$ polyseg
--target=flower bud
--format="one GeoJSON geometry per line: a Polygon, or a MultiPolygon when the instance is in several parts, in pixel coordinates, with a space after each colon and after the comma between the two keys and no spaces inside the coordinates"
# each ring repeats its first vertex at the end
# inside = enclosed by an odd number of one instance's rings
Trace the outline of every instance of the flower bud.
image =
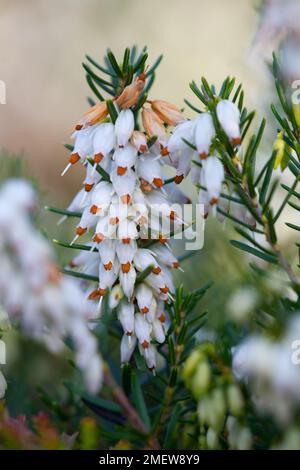
{"type": "Polygon", "coordinates": [[[93,151],[95,163],[100,163],[104,157],[112,151],[116,144],[116,140],[114,124],[110,123],[104,123],[98,126],[93,136],[93,151]]]}
{"type": "Polygon", "coordinates": [[[121,348],[120,346],[121,354],[121,362],[122,364],[127,363],[129,362],[135,348],[137,340],[136,336],[132,335],[133,336],[128,336],[124,334],[121,341],[121,348]]]}
{"type": "Polygon", "coordinates": [[[195,374],[192,378],[191,383],[191,390],[193,395],[197,400],[207,392],[210,384],[211,376],[211,370],[208,362],[207,361],[203,361],[197,366],[195,374]]]}
{"type": "Polygon", "coordinates": [[[195,124],[194,134],[195,138],[195,143],[200,159],[205,159],[209,155],[211,143],[213,138],[215,134],[215,130],[212,117],[209,113],[201,113],[197,118],[195,124]]]}
{"type": "Polygon", "coordinates": [[[148,108],[144,108],[142,111],[142,120],[143,126],[146,132],[149,137],[154,137],[154,136],[158,138],[158,142],[162,145],[165,145],[167,139],[166,136],[166,132],[164,127],[163,122],[152,110],[148,108]]]}
{"type": "Polygon", "coordinates": [[[174,126],[180,123],[180,122],[184,121],[184,118],[181,112],[177,106],[166,101],[162,100],[153,100],[155,101],[151,101],[151,106],[152,110],[156,113],[161,120],[167,124],[174,126]]]}
{"type": "Polygon", "coordinates": [[[234,145],[240,145],[241,141],[240,130],[240,113],[239,109],[236,104],[228,100],[221,100],[217,105],[216,110],[218,119],[224,131],[228,137],[234,145]]]}
{"type": "Polygon", "coordinates": [[[131,110],[129,109],[125,109],[127,110],[122,110],[119,114],[117,119],[115,123],[115,132],[118,146],[120,147],[124,147],[128,142],[128,141],[131,137],[134,129],[134,116],[131,110]]]}
{"type": "Polygon", "coordinates": [[[210,200],[210,204],[215,204],[218,202],[224,178],[224,168],[222,162],[216,157],[212,156],[205,160],[204,169],[204,179],[207,190],[210,200]]]}
{"type": "Polygon", "coordinates": [[[230,384],[227,389],[227,400],[229,408],[233,416],[239,416],[243,410],[244,404],[244,400],[241,392],[239,387],[235,384],[230,384]]]}
{"type": "Polygon", "coordinates": [[[135,323],[134,327],[135,329],[135,333],[137,337],[139,342],[143,349],[148,349],[150,345],[150,338],[151,326],[145,318],[144,316],[139,313],[135,314],[135,323]]]}
{"type": "Polygon", "coordinates": [[[100,101],[95,105],[90,108],[83,116],[83,117],[76,125],[76,130],[79,130],[86,126],[92,126],[97,123],[105,119],[108,114],[108,111],[107,106],[105,101],[100,101]]]}
{"type": "Polygon", "coordinates": [[[133,83],[125,87],[121,94],[120,95],[115,101],[118,106],[123,109],[127,109],[137,104],[137,103],[142,92],[144,88],[145,82],[145,74],[142,73],[137,77],[133,83]]]}
{"type": "Polygon", "coordinates": [[[124,332],[127,336],[131,336],[133,334],[134,328],[134,305],[130,303],[122,301],[118,309],[118,318],[123,328],[124,332]]]}
{"type": "Polygon", "coordinates": [[[147,139],[144,133],[140,131],[137,131],[135,130],[132,135],[131,139],[131,143],[140,153],[144,153],[148,151],[147,139]]]}

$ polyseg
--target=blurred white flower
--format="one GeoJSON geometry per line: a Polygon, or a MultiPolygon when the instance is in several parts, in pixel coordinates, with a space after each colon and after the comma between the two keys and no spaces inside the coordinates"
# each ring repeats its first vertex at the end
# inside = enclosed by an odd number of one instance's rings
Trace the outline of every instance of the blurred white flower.
{"type": "Polygon", "coordinates": [[[87,321],[93,314],[92,306],[85,298],[78,285],[71,279],[61,275],[54,261],[52,250],[46,239],[38,232],[32,223],[30,210],[36,203],[35,193],[29,183],[22,180],[9,180],[0,188],[0,281],[1,303],[14,323],[18,323],[25,333],[37,340],[44,342],[50,350],[57,352],[62,351],[64,347],[63,341],[66,336],[70,336],[74,343],[75,357],[77,365],[82,371],[90,391],[95,392],[99,389],[102,378],[102,364],[98,352],[96,339],[87,326],[87,321]]]}
{"type": "Polygon", "coordinates": [[[283,337],[277,341],[261,336],[255,335],[249,337],[242,343],[233,350],[233,370],[235,375],[239,380],[244,379],[253,387],[254,402],[259,411],[270,413],[279,421],[284,423],[288,422],[292,417],[294,409],[300,404],[300,370],[299,365],[293,363],[292,358],[293,349],[292,348],[293,340],[300,340],[300,316],[298,313],[289,323],[285,333],[283,337]]]}
{"type": "Polygon", "coordinates": [[[7,387],[7,383],[4,376],[2,372],[0,370],[0,399],[3,399],[5,395],[7,387]]]}

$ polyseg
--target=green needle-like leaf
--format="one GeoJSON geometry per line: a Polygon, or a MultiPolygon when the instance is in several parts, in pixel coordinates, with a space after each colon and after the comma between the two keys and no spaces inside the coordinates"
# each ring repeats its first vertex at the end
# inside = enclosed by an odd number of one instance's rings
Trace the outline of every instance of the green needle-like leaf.
{"type": "Polygon", "coordinates": [[[260,258],[270,263],[276,264],[277,263],[277,259],[275,255],[270,255],[264,252],[262,252],[246,244],[239,242],[235,240],[230,240],[230,243],[235,247],[241,250],[260,258]]]}
{"type": "Polygon", "coordinates": [[[82,214],[83,213],[78,212],[70,211],[63,209],[59,209],[59,208],[44,206],[45,210],[50,211],[50,212],[62,215],[69,217],[74,217],[81,218],[82,214]]]}

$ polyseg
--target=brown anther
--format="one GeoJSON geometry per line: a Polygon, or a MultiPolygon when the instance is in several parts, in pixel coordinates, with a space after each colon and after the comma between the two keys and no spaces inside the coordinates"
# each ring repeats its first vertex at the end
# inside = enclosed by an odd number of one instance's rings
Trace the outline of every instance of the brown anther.
{"type": "Polygon", "coordinates": [[[160,274],[161,270],[162,269],[158,266],[156,266],[156,267],[152,269],[152,273],[157,275],[160,274]]]}
{"type": "Polygon", "coordinates": [[[117,169],[117,173],[119,176],[123,176],[126,172],[127,171],[127,167],[118,166],[117,169]]]}
{"type": "Polygon", "coordinates": [[[117,225],[119,222],[119,218],[117,217],[111,217],[109,220],[109,224],[112,225],[117,225]]]}
{"type": "Polygon", "coordinates": [[[145,180],[143,178],[141,181],[140,187],[143,192],[148,193],[152,192],[153,190],[152,186],[145,180]]]}
{"type": "Polygon", "coordinates": [[[97,289],[93,291],[89,294],[88,299],[89,300],[95,300],[100,297],[99,290],[97,289]]]}
{"type": "Polygon", "coordinates": [[[94,183],[92,184],[84,184],[84,188],[86,192],[90,192],[92,189],[94,185],[94,183]]]}
{"type": "Polygon", "coordinates": [[[123,273],[127,273],[129,272],[131,267],[131,263],[129,262],[128,262],[124,264],[121,264],[121,268],[123,273]]]}
{"type": "Polygon", "coordinates": [[[208,154],[205,152],[201,152],[203,153],[199,153],[199,156],[200,160],[205,160],[207,158],[208,154]]]}
{"type": "Polygon", "coordinates": [[[241,144],[241,138],[239,137],[235,137],[237,138],[232,139],[232,142],[234,146],[237,146],[241,144]]]}
{"type": "Polygon", "coordinates": [[[72,153],[69,159],[69,161],[72,165],[73,164],[77,163],[80,159],[80,157],[78,153],[74,153],[73,155],[72,153]]]}
{"type": "Polygon", "coordinates": [[[79,124],[78,123],[75,127],[75,131],[76,130],[78,131],[82,129],[83,125],[79,124]]]}
{"type": "Polygon", "coordinates": [[[106,264],[104,264],[104,266],[105,270],[111,271],[109,270],[111,270],[113,265],[111,261],[110,261],[106,264]]]}
{"type": "Polygon", "coordinates": [[[214,197],[210,200],[210,204],[213,205],[217,204],[219,200],[219,198],[215,197],[214,197]]]}
{"type": "Polygon", "coordinates": [[[131,239],[129,238],[123,238],[122,241],[123,244],[130,244],[131,239]]]}
{"type": "Polygon", "coordinates": [[[104,238],[103,234],[99,233],[96,233],[93,237],[93,241],[97,243],[101,243],[103,241],[105,237],[104,238]]]}
{"type": "Polygon", "coordinates": [[[168,156],[169,154],[168,148],[163,146],[164,145],[160,145],[160,152],[161,156],[168,156]]]}
{"type": "Polygon", "coordinates": [[[163,286],[165,287],[160,288],[160,291],[165,294],[167,294],[169,292],[169,288],[167,286],[163,286]]]}
{"type": "Polygon", "coordinates": [[[95,215],[97,213],[98,209],[99,208],[95,205],[92,205],[90,208],[90,213],[94,214],[95,215]]]}
{"type": "Polygon", "coordinates": [[[149,347],[149,342],[146,340],[144,340],[142,344],[141,342],[141,345],[144,349],[148,349],[149,347]]]}
{"type": "Polygon", "coordinates": [[[95,300],[99,298],[104,296],[106,292],[106,289],[99,288],[91,292],[88,297],[89,300],[95,300]]]}
{"type": "Polygon", "coordinates": [[[148,148],[147,145],[140,145],[139,151],[142,153],[143,153],[147,152],[148,148]]]}
{"type": "Polygon", "coordinates": [[[171,220],[175,220],[176,216],[176,212],[172,210],[172,212],[171,210],[169,216],[171,220]]]}
{"type": "Polygon", "coordinates": [[[180,184],[184,178],[184,176],[182,175],[176,175],[174,180],[175,184],[180,184]]]}
{"type": "Polygon", "coordinates": [[[153,184],[157,187],[159,188],[163,186],[164,184],[163,180],[160,178],[154,178],[153,180],[153,184]]]}
{"type": "Polygon", "coordinates": [[[179,262],[173,262],[173,268],[177,269],[177,267],[178,269],[180,265],[179,262]]]}
{"type": "Polygon", "coordinates": [[[145,306],[145,307],[142,308],[141,311],[142,314],[147,314],[149,312],[149,308],[145,306]]]}
{"type": "Polygon", "coordinates": [[[167,240],[166,238],[161,235],[159,235],[159,241],[161,244],[165,244],[167,240]]]}
{"type": "Polygon", "coordinates": [[[81,236],[86,233],[87,229],[88,228],[78,227],[77,227],[76,231],[76,235],[77,235],[81,236]]]}
{"type": "Polygon", "coordinates": [[[132,331],[127,331],[126,334],[128,336],[132,336],[133,332],[132,334],[132,331]]]}
{"type": "Polygon", "coordinates": [[[158,318],[158,320],[162,323],[164,323],[166,319],[166,317],[165,316],[162,312],[158,318]]]}
{"type": "Polygon", "coordinates": [[[127,195],[123,195],[121,198],[121,201],[125,204],[129,204],[131,200],[131,196],[129,194],[125,194],[127,195]]]}
{"type": "Polygon", "coordinates": [[[95,154],[94,157],[94,162],[98,164],[101,162],[104,157],[105,156],[101,153],[97,153],[99,154],[95,154]]]}

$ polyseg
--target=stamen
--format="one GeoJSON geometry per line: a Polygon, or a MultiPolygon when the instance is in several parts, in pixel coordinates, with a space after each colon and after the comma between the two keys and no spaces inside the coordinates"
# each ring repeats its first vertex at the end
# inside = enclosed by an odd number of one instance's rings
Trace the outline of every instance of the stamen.
{"type": "Polygon", "coordinates": [[[68,164],[63,171],[62,170],[61,176],[64,176],[70,168],[72,165],[73,164],[69,163],[68,164]]]}

